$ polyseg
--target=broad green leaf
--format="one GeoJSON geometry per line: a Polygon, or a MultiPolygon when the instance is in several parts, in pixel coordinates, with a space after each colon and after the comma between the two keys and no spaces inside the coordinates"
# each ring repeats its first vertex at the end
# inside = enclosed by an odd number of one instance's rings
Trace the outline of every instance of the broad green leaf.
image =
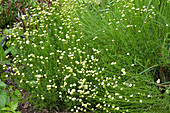
{"type": "Polygon", "coordinates": [[[4,111],[13,111],[13,109],[9,107],[5,107],[0,110],[4,111]]]}
{"type": "Polygon", "coordinates": [[[0,89],[1,89],[5,90],[6,86],[7,86],[4,82],[0,81],[0,89]]]}
{"type": "Polygon", "coordinates": [[[13,34],[11,33],[13,32],[8,29],[4,29],[3,32],[5,34],[13,34]]]}
{"type": "Polygon", "coordinates": [[[13,101],[11,102],[10,102],[9,106],[14,110],[16,110],[18,106],[18,101],[13,101]]]}
{"type": "Polygon", "coordinates": [[[17,111],[16,113],[22,113],[18,111],[17,111]]]}
{"type": "Polygon", "coordinates": [[[6,97],[6,101],[5,105],[9,105],[10,103],[10,97],[8,96],[6,97]]]}
{"type": "Polygon", "coordinates": [[[1,61],[5,60],[6,56],[6,55],[2,46],[0,44],[0,61],[1,61]]]}
{"type": "Polygon", "coordinates": [[[10,60],[5,60],[1,61],[0,59],[0,64],[6,64],[11,65],[10,60]]]}
{"type": "Polygon", "coordinates": [[[0,39],[0,43],[5,37],[5,36],[1,36],[0,39]]]}
{"type": "Polygon", "coordinates": [[[0,90],[0,109],[4,107],[5,107],[7,95],[8,94],[4,91],[6,90],[0,90]]]}
{"type": "Polygon", "coordinates": [[[3,70],[3,65],[0,64],[0,71],[3,70]]]}
{"type": "Polygon", "coordinates": [[[0,110],[0,113],[9,113],[9,111],[4,111],[0,110]]]}
{"type": "Polygon", "coordinates": [[[15,94],[17,97],[21,97],[21,94],[19,90],[17,89],[15,90],[15,94]]]}
{"type": "Polygon", "coordinates": [[[166,94],[170,94],[170,90],[167,89],[165,92],[166,94]]]}
{"type": "Polygon", "coordinates": [[[10,52],[12,50],[10,48],[6,50],[5,53],[6,54],[10,52]]]}
{"type": "Polygon", "coordinates": [[[17,50],[13,47],[11,47],[12,49],[11,48],[11,53],[14,57],[17,53],[17,50]]]}
{"type": "Polygon", "coordinates": [[[6,74],[7,73],[2,72],[0,75],[0,81],[4,81],[8,78],[6,76],[5,78],[6,74]]]}
{"type": "Polygon", "coordinates": [[[10,52],[11,52],[11,53],[14,57],[17,53],[17,50],[13,47],[11,47],[9,48],[5,51],[5,55],[6,54],[10,52]]]}
{"type": "Polygon", "coordinates": [[[8,90],[11,91],[14,86],[10,85],[8,90]]]}
{"type": "Polygon", "coordinates": [[[5,64],[11,65],[10,60],[5,60],[5,64]]]}
{"type": "Polygon", "coordinates": [[[11,99],[16,100],[20,99],[22,97],[20,92],[17,88],[12,95],[11,98],[11,99]]]}
{"type": "Polygon", "coordinates": [[[13,96],[12,94],[11,99],[16,100],[20,99],[19,98],[18,96],[14,95],[13,96]]]}

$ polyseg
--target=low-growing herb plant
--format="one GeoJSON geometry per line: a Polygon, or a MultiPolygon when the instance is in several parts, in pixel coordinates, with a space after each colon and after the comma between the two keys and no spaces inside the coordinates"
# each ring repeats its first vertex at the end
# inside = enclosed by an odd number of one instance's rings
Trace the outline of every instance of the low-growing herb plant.
{"type": "MultiPolygon", "coordinates": [[[[100,10],[101,6],[97,4],[90,3],[85,3],[74,1],[66,1],[52,1],[50,6],[43,9],[39,6],[36,8],[31,9],[31,17],[27,14],[22,16],[22,19],[28,18],[25,31],[20,25],[16,25],[12,30],[13,34],[8,36],[11,38],[15,36],[17,40],[11,43],[11,46],[14,46],[18,52],[13,61],[16,67],[13,76],[15,81],[21,88],[26,90],[30,94],[29,101],[36,107],[42,109],[43,107],[52,109],[54,108],[58,110],[63,109],[70,112],[141,112],[150,112],[157,111],[162,112],[168,110],[168,106],[167,95],[161,93],[157,87],[159,84],[155,83],[150,73],[145,68],[141,62],[144,57],[142,54],[138,55],[138,50],[144,49],[155,46],[155,43],[161,40],[156,40],[154,44],[145,45],[146,42],[150,43],[153,38],[151,32],[155,27],[150,30],[149,25],[155,26],[148,18],[149,24],[147,24],[140,21],[145,20],[148,14],[144,11],[141,18],[139,12],[133,8],[133,1],[124,2],[126,1],[108,2],[107,6],[102,6],[102,11],[100,10]],[[149,30],[149,32],[145,32],[141,33],[141,28],[144,30],[149,30]],[[130,19],[133,19],[136,23],[136,27],[130,19]],[[125,7],[131,7],[127,11],[125,7]],[[142,41],[142,37],[144,37],[145,41],[142,41]],[[90,17],[91,21],[87,21],[90,17]],[[90,8],[94,5],[93,9],[90,8]],[[139,39],[136,38],[138,35],[139,39]]],[[[151,6],[149,1],[148,6],[146,10],[151,6]]],[[[141,4],[135,7],[142,8],[141,4]]],[[[149,53],[147,51],[143,53],[149,53]]]]}
{"type": "Polygon", "coordinates": [[[7,93],[5,90],[5,89],[7,86],[4,82],[0,81],[0,113],[5,113],[9,112],[16,113],[21,113],[18,111],[16,112],[16,110],[18,106],[18,99],[22,98],[21,97],[20,91],[17,89],[14,91],[12,91],[12,87],[14,86],[9,86],[9,89],[10,93],[7,93]],[[13,101],[10,100],[12,99],[13,101]]]}
{"type": "Polygon", "coordinates": [[[7,35],[11,34],[10,33],[9,29],[4,29],[3,32],[3,34],[1,34],[0,43],[0,54],[1,52],[0,57],[0,75],[1,75],[0,77],[1,81],[4,81],[8,78],[8,74],[9,76],[11,72],[14,73],[14,72],[11,67],[12,67],[13,63],[11,62],[12,58],[13,57],[17,54],[17,50],[13,47],[7,47],[6,44],[8,37],[7,35]],[[9,66],[5,68],[5,65],[7,65],[9,66]]]}

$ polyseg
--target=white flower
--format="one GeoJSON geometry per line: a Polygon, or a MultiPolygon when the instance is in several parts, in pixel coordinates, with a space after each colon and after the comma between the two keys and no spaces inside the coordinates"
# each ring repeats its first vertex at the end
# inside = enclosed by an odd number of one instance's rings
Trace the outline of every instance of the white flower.
{"type": "Polygon", "coordinates": [[[39,78],[43,76],[40,75],[35,75],[35,77],[39,78]]]}
{"type": "Polygon", "coordinates": [[[123,70],[121,70],[123,74],[121,75],[125,75],[126,73],[124,68],[121,69],[123,70]]]}
{"type": "Polygon", "coordinates": [[[111,65],[115,65],[116,63],[117,62],[112,62],[111,65]]]}
{"type": "Polygon", "coordinates": [[[51,85],[47,85],[47,90],[50,90],[51,89],[51,85]]]}
{"type": "Polygon", "coordinates": [[[98,37],[97,36],[92,39],[94,40],[98,38],[98,37]]]}
{"type": "Polygon", "coordinates": [[[109,95],[108,98],[111,98],[111,95],[109,95]]]}
{"type": "Polygon", "coordinates": [[[122,98],[122,96],[119,96],[119,98],[122,98]]]}
{"type": "Polygon", "coordinates": [[[122,68],[121,70],[122,72],[125,71],[125,68],[122,68]]]}
{"type": "Polygon", "coordinates": [[[33,64],[30,64],[30,67],[33,67],[33,64]]]}
{"type": "Polygon", "coordinates": [[[44,97],[41,97],[42,100],[44,100],[44,97]]]}
{"type": "Polygon", "coordinates": [[[72,89],[70,93],[71,94],[72,94],[77,90],[73,89],[72,89]]]}
{"type": "Polygon", "coordinates": [[[141,103],[142,103],[142,100],[138,101],[141,103]]]}
{"type": "Polygon", "coordinates": [[[156,82],[159,84],[160,83],[160,79],[159,78],[156,82]]]}
{"type": "Polygon", "coordinates": [[[24,81],[20,80],[20,84],[21,83],[24,81]]]}
{"type": "Polygon", "coordinates": [[[41,47],[41,49],[44,49],[44,47],[41,47]]]}
{"type": "Polygon", "coordinates": [[[24,48],[22,47],[21,45],[20,49],[24,48]]]}
{"type": "Polygon", "coordinates": [[[112,104],[112,108],[115,108],[114,104],[113,106],[112,104]]]}
{"type": "Polygon", "coordinates": [[[48,88],[51,88],[51,85],[47,85],[48,88]]]}
{"type": "Polygon", "coordinates": [[[151,97],[149,94],[148,97],[151,97]]]}
{"type": "Polygon", "coordinates": [[[43,59],[43,56],[40,56],[40,59],[43,59]]]}
{"type": "Polygon", "coordinates": [[[119,110],[119,107],[114,108],[117,110],[119,110]]]}
{"type": "Polygon", "coordinates": [[[129,84],[129,87],[132,87],[132,84],[129,84]]]}
{"type": "Polygon", "coordinates": [[[29,41],[26,41],[26,44],[29,44],[29,41]]]}
{"type": "Polygon", "coordinates": [[[125,17],[125,14],[123,14],[122,17],[125,17]]]}
{"type": "Polygon", "coordinates": [[[53,55],[55,53],[50,53],[50,55],[53,55]]]}
{"type": "Polygon", "coordinates": [[[84,85],[84,88],[87,89],[88,89],[88,85],[84,85]]]}
{"type": "Polygon", "coordinates": [[[115,93],[115,95],[119,95],[119,93],[115,93]]]}
{"type": "Polygon", "coordinates": [[[118,24],[120,22],[118,21],[115,23],[118,24]]]}

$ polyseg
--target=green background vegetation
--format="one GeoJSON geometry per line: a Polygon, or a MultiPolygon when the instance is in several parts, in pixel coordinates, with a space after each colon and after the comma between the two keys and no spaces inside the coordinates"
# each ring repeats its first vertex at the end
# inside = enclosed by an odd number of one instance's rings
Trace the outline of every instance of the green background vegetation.
{"type": "MultiPolygon", "coordinates": [[[[3,83],[6,79],[14,80],[18,87],[25,90],[30,102],[40,111],[44,108],[50,109],[52,111],[58,110],[60,111],[83,112],[111,112],[115,113],[130,112],[141,113],[145,112],[152,113],[169,112],[170,108],[169,103],[169,63],[169,24],[170,20],[169,17],[170,8],[169,1],[165,0],[113,0],[99,0],[95,1],[85,0],[81,0],[41,1],[26,1],[18,0],[11,2],[8,0],[1,0],[1,5],[0,9],[1,13],[0,22],[1,33],[0,41],[7,37],[0,47],[0,68],[2,71],[0,78],[2,82],[2,87],[6,87],[3,83]],[[8,68],[12,69],[15,73],[9,72],[5,72],[8,68]]],[[[0,108],[4,109],[5,105],[12,109],[7,109],[10,111],[17,109],[17,100],[5,104],[0,108]]],[[[3,88],[1,93],[3,100],[8,97],[3,88]],[[3,91],[5,95],[3,97],[3,91]]],[[[24,101],[20,96],[16,99],[24,101]]],[[[19,95],[21,93],[15,92],[19,95]]]]}

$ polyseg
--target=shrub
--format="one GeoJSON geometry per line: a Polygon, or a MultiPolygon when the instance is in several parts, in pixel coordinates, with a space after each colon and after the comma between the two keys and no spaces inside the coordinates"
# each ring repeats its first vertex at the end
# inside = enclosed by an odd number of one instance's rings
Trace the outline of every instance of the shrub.
{"type": "MultiPolygon", "coordinates": [[[[129,50],[123,49],[123,47],[132,47],[128,42],[120,42],[123,41],[123,34],[120,34],[122,39],[118,40],[117,45],[120,43],[119,49],[109,48],[110,45],[100,47],[96,42],[99,36],[108,37],[116,37],[114,34],[110,35],[102,30],[105,33],[97,32],[101,29],[96,29],[96,31],[92,28],[93,23],[87,25],[82,23],[88,19],[85,14],[89,11],[91,13],[87,13],[89,17],[96,13],[91,10],[86,10],[89,5],[77,2],[62,1],[58,2],[53,1],[51,6],[43,9],[43,11],[40,6],[31,10],[31,16],[26,24],[27,27],[25,33],[22,27],[15,27],[12,29],[13,33],[10,37],[17,37],[17,40],[10,45],[15,46],[18,50],[18,54],[13,60],[15,64],[16,68],[14,68],[16,72],[13,77],[22,89],[25,89],[30,95],[30,100],[37,108],[42,107],[59,109],[64,108],[65,111],[78,112],[149,112],[155,110],[161,112],[166,110],[167,105],[166,96],[163,98],[157,87],[158,84],[155,83],[149,74],[144,72],[138,73],[142,70],[143,71],[142,66],[136,64],[134,58],[129,50]],[[150,83],[145,80],[149,78],[150,83]],[[89,37],[88,33],[93,34],[89,37]],[[90,41],[91,37],[94,42],[90,41]],[[146,77],[142,76],[146,74],[146,77]],[[127,45],[129,46],[122,46],[127,45]]],[[[96,15],[94,23],[98,21],[102,23],[106,19],[103,19],[99,16],[96,15]]],[[[109,38],[109,40],[105,39],[100,42],[111,44],[113,45],[109,38]]],[[[114,26],[111,30],[116,33],[114,26]]],[[[127,33],[132,33],[129,29],[127,33]]],[[[100,8],[98,5],[94,7],[100,8]]],[[[28,15],[24,15],[23,19],[28,15]]],[[[114,4],[120,4],[118,2],[114,4]]],[[[115,48],[116,46],[110,46],[115,48]]]]}

